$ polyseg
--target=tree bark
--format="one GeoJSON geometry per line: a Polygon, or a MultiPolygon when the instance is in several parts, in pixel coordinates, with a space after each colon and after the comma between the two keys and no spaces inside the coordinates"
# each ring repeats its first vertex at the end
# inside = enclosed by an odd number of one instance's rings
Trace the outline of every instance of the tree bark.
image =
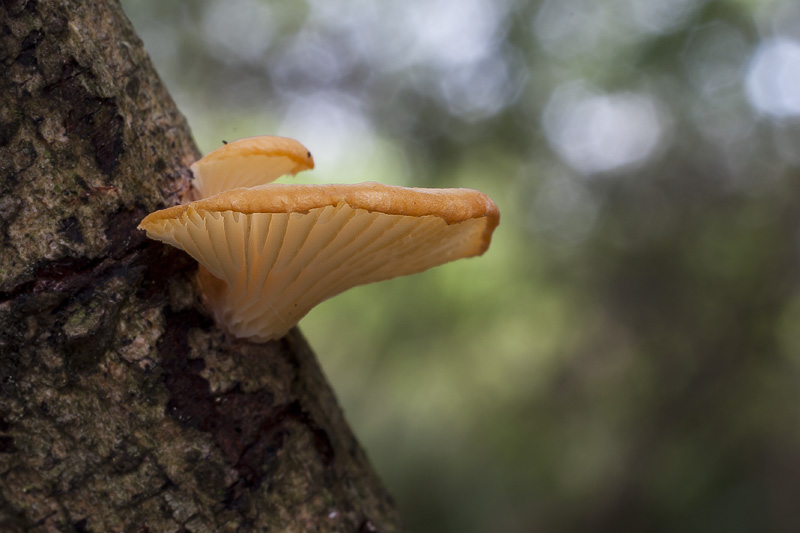
{"type": "Polygon", "coordinates": [[[190,176],[187,166],[199,156],[184,120],[164,88],[117,1],[39,0],[3,0],[0,4],[0,394],[0,531],[398,531],[397,511],[349,429],[309,347],[296,329],[279,341],[261,345],[227,338],[208,316],[194,282],[196,264],[183,253],[145,238],[135,227],[147,213],[179,202],[190,176]]]}

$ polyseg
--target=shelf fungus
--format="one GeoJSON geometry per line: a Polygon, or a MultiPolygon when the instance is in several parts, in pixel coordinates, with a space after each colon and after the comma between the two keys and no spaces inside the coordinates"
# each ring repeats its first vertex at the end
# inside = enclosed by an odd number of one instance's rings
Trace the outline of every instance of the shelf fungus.
{"type": "Polygon", "coordinates": [[[428,189],[397,187],[375,183],[311,185],[269,183],[281,173],[293,173],[314,166],[310,153],[296,141],[273,137],[259,137],[229,143],[192,165],[201,199],[149,214],[139,226],[148,236],[186,251],[200,263],[198,281],[217,322],[234,336],[264,342],[282,337],[319,302],[355,286],[418,272],[457,259],[480,255],[486,251],[500,216],[496,205],[484,194],[470,189],[428,189]]]}

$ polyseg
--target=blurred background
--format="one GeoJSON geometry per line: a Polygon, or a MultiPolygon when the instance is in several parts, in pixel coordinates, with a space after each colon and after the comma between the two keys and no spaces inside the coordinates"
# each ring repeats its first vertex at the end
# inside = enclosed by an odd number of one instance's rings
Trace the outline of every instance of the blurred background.
{"type": "Polygon", "coordinates": [[[360,441],[395,498],[410,529],[415,532],[726,531],[798,531],[800,486],[800,4],[795,0],[415,0],[193,1],[123,0],[123,4],[205,153],[227,140],[267,133],[299,138],[315,155],[318,170],[298,176],[298,182],[379,182],[412,186],[471,187],[489,193],[501,208],[501,224],[486,256],[440,267],[420,275],[355,289],[323,304],[301,322],[360,441]]]}

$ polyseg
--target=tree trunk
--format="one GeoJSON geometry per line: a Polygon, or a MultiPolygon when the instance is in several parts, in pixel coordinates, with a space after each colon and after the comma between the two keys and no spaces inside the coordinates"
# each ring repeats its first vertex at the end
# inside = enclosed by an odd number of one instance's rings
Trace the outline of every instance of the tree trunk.
{"type": "Polygon", "coordinates": [[[196,264],[183,253],[145,238],[135,226],[150,211],[178,203],[189,182],[188,166],[198,155],[186,124],[167,93],[117,1],[39,0],[3,0],[0,4],[0,356],[0,531],[398,531],[397,512],[346,424],[311,350],[296,329],[279,341],[261,345],[227,338],[208,317],[194,283],[196,264]]]}

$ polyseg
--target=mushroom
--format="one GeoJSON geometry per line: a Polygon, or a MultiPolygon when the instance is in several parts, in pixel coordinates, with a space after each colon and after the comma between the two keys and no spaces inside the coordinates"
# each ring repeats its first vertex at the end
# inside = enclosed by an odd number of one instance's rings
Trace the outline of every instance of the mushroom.
{"type": "Polygon", "coordinates": [[[226,190],[241,187],[251,187],[269,183],[286,174],[294,175],[300,171],[314,169],[314,160],[309,150],[296,140],[284,137],[272,136],[258,136],[239,140],[224,144],[190,166],[194,176],[193,186],[197,193],[196,197],[205,198],[226,190]]]}
{"type": "MultiPolygon", "coordinates": [[[[228,190],[203,199],[149,214],[139,226],[151,237],[186,251],[200,263],[198,282],[218,323],[234,336],[263,342],[282,337],[319,302],[355,286],[418,272],[452,260],[480,255],[488,249],[492,233],[499,221],[498,207],[484,194],[470,189],[424,189],[399,187],[374,183],[322,185],[272,184],[228,190]]],[[[195,164],[204,168],[203,160],[195,164]]]]}

